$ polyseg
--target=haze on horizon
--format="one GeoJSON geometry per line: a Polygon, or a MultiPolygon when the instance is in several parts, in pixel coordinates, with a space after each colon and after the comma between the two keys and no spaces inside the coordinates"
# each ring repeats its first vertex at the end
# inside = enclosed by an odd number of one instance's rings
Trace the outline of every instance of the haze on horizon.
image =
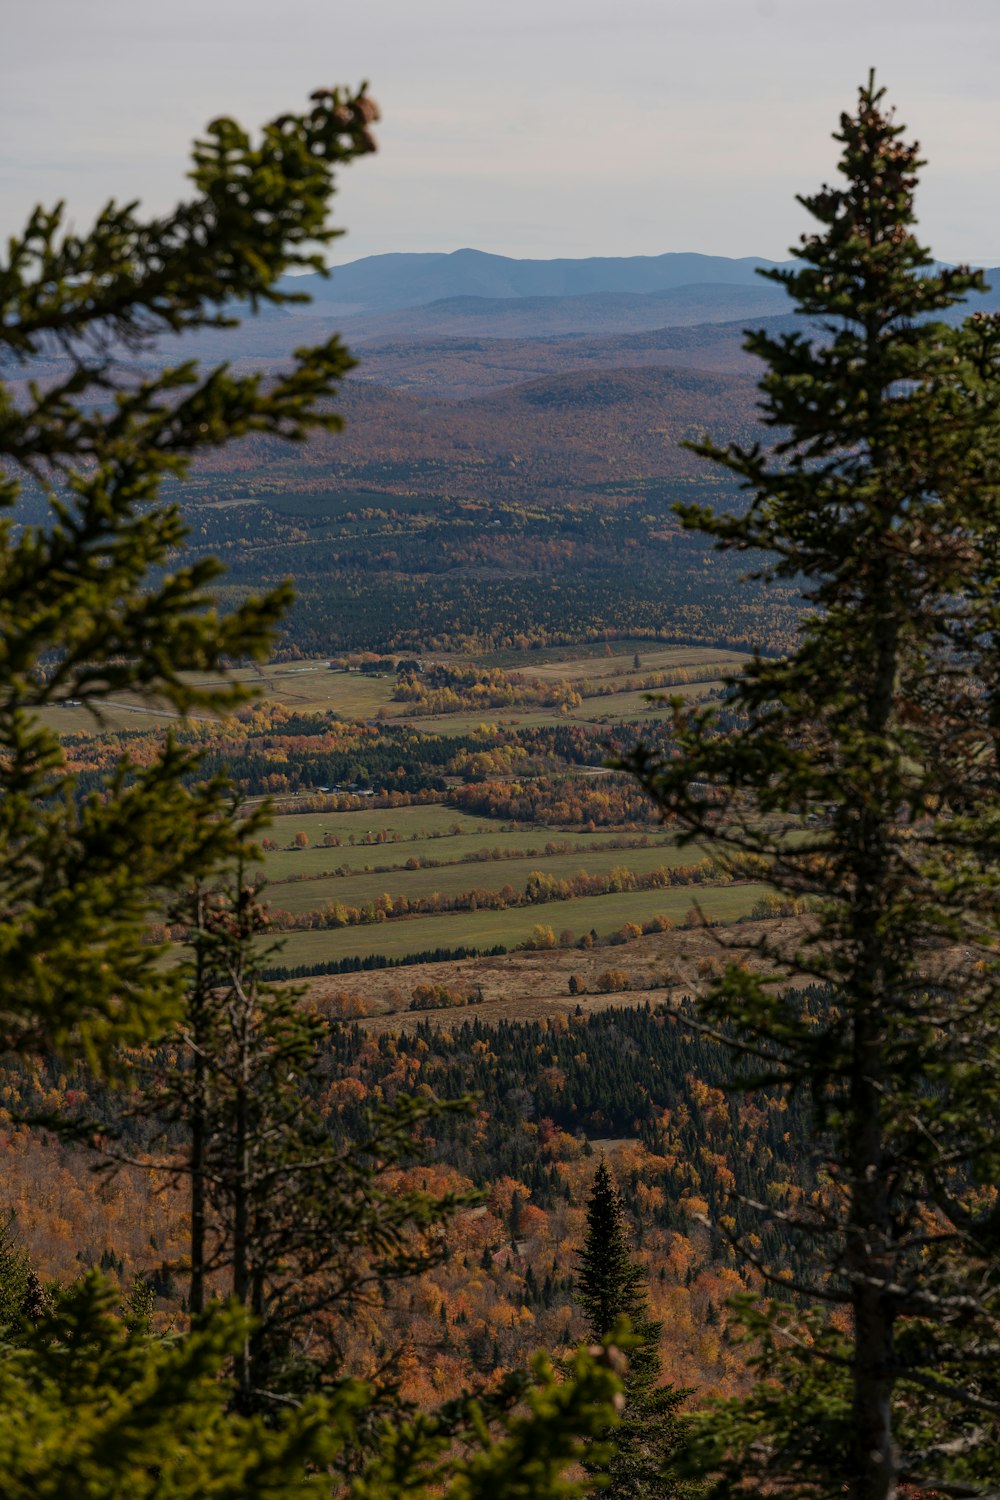
{"type": "Polygon", "coordinates": [[[838,152],[830,133],[872,65],[928,159],[920,197],[922,236],[940,259],[1000,264],[1000,94],[995,85],[1000,9],[993,0],[955,0],[945,15],[935,0],[844,0],[836,8],[821,0],[615,0],[509,0],[502,10],[461,0],[380,0],[336,9],[321,0],[288,0],[278,9],[260,0],[174,0],[168,7],[141,0],[52,0],[33,8],[22,1],[7,15],[0,71],[0,234],[16,232],[35,203],[65,198],[79,230],[108,197],[141,199],[147,212],[165,212],[183,194],[189,143],[211,117],[228,112],[249,127],[303,102],[314,87],[369,79],[383,110],[379,155],[344,172],[336,217],[351,232],[334,247],[335,263],[392,251],[449,251],[466,246],[521,258],[659,254],[669,250],[783,259],[806,222],[794,198],[829,177],[838,152]]]}

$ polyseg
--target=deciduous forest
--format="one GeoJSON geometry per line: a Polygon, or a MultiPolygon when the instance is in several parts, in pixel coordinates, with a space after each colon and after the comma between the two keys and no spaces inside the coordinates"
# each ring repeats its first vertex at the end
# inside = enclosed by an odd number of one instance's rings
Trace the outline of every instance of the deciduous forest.
{"type": "Polygon", "coordinates": [[[366,89],[324,89],[253,134],[222,117],[195,143],[188,199],[159,220],[112,202],[87,233],[40,207],[0,263],[0,1344],[0,1491],[5,1497],[532,1500],[990,1497],[1000,1471],[1000,1102],[997,934],[1000,316],[976,311],[983,273],[938,264],[914,233],[921,158],[872,77],[838,124],[839,180],[802,201],[812,223],[789,264],[765,269],[761,324],[637,325],[653,313],[624,298],[616,331],[567,337],[562,303],[492,339],[445,324],[482,308],[381,314],[352,355],[308,300],[326,270],[338,174],[372,170],[379,110],[366,89]],[[294,320],[316,338],[279,359],[254,352],[294,320]]]}

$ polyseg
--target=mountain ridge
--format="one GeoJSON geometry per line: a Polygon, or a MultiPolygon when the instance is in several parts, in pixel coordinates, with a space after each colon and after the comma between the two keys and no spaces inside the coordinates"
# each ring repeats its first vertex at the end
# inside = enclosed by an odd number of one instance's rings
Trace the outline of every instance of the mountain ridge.
{"type": "Polygon", "coordinates": [[[449,252],[394,253],[367,257],[332,268],[329,277],[318,274],[283,278],[281,289],[307,293],[318,303],[352,307],[359,312],[392,311],[461,296],[511,300],[534,296],[569,296],[605,292],[652,293],[704,281],[744,286],[756,284],[758,268],[773,268],[783,264],[758,257],[729,258],[690,252],[669,252],[655,256],[516,259],[468,248],[449,252]]]}

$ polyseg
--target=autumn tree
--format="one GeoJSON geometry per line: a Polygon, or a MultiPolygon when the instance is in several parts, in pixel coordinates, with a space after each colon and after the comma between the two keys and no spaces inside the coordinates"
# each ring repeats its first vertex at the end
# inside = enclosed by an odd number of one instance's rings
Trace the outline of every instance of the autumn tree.
{"type": "Polygon", "coordinates": [[[589,1337],[600,1342],[627,1320],[635,1342],[629,1354],[629,1369],[624,1379],[625,1399],[621,1421],[613,1435],[611,1456],[595,1470],[606,1478],[602,1492],[616,1500],[666,1500],[680,1491],[668,1473],[683,1441],[677,1415],[685,1394],[661,1383],[662,1370],[659,1349],[661,1324],[649,1316],[645,1271],[632,1259],[625,1211],[603,1155],[595,1174],[587,1209],[587,1231],[578,1264],[575,1296],[587,1319],[589,1337]]]}
{"type": "MultiPolygon", "coordinates": [[[[191,198],[160,219],[143,219],[135,205],[108,204],[85,235],[67,229],[63,207],[37,209],[0,261],[0,762],[0,1044],[10,1050],[51,1049],[105,1067],[126,1047],[158,1037],[177,1019],[184,978],[145,937],[167,891],[184,888],[235,851],[223,783],[198,781],[198,757],[168,738],[148,764],[120,763],[85,796],[42,712],[73,699],[96,715],[118,694],[180,714],[229,710],[244,692],[223,670],[234,660],[265,657],[291,592],[286,586],[221,614],[212,599],[219,563],[184,559],[181,512],[160,486],[183,478],[201,452],[249,434],[293,441],[341,425],[330,400],[351,359],[337,337],[298,351],[282,372],[235,375],[226,364],[203,372],[192,358],[162,364],[169,336],[234,325],[239,311],[303,300],[282,279],[292,270],[322,271],[336,167],[372,150],[376,108],[365,92],[322,89],[303,112],[274,119],[255,141],[231,119],[216,120],[195,147],[191,198]]],[[[368,1497],[451,1495],[466,1500],[502,1492],[544,1497],[582,1492],[567,1475],[590,1438],[609,1424],[617,1383],[608,1360],[578,1359],[575,1380],[561,1383],[541,1361],[513,1399],[484,1413],[472,1407],[381,1432],[374,1452],[355,1448],[371,1392],[350,1382],[332,1397],[285,1404],[272,1420],[231,1412],[225,1370],[257,1334],[243,1307],[210,1307],[191,1334],[163,1339],[148,1331],[142,1308],[122,1309],[97,1277],[89,1277],[45,1308],[0,1364],[0,1493],[39,1500],[74,1494],[282,1499],[330,1492],[330,1468],[349,1449],[368,1497]]]]}
{"type": "Polygon", "coordinates": [[[706,1459],[725,1495],[771,1492],[891,1500],[902,1486],[946,1494],[995,1476],[1000,1455],[1000,1408],[993,1375],[1000,1324],[1000,1218],[997,1214],[1000,1002],[997,980],[998,683],[997,654],[998,421],[1000,324],[988,316],[955,317],[955,304],[983,287],[980,273],[938,267],[912,233],[919,158],[871,80],[840,125],[840,183],[801,201],[817,223],[795,251],[797,266],[767,272],[793,297],[800,323],[788,334],[750,333],[744,346],[765,363],[761,402],[773,447],[696,447],[741,480],[750,504],[737,515],[684,506],[683,523],[753,557],[757,576],[802,586],[807,607],[796,648],[782,660],[757,659],[729,685],[730,733],[720,733],[716,712],[675,705],[676,755],[668,759],[639,748],[630,765],[682,834],[737,870],[748,855],[764,862],[781,897],[807,906],[792,935],[761,937],[756,974],[733,960],[713,986],[697,1023],[731,1049],[736,1087],[760,1083],[809,1101],[813,1130],[798,1148],[811,1158],[816,1190],[801,1204],[748,1204],[790,1243],[789,1264],[763,1260],[750,1236],[738,1248],[775,1291],[774,1302],[745,1310],[762,1383],[746,1401],[726,1405],[706,1440],[706,1459]],[[819,1002],[772,981],[795,972],[823,986],[819,1002]]]}
{"type": "Polygon", "coordinates": [[[335,1142],[317,1104],[326,1022],[303,1007],[296,989],[267,984],[261,976],[274,954],[265,943],[269,920],[240,867],[222,883],[192,890],[174,915],[187,918],[189,957],[182,1023],[151,1059],[133,1064],[139,1087],[138,1111],[168,1145],[158,1171],[186,1189],[190,1204],[190,1309],[195,1318],[204,1310],[208,1288],[231,1298],[253,1316],[235,1363],[236,1401],[241,1412],[268,1411],[343,1378],[344,1330],[366,1302],[381,1302],[397,1282],[415,1277],[441,1260],[446,1249],[441,1230],[462,1200],[401,1186],[400,1171],[421,1158],[421,1134],[430,1120],[465,1108],[462,1099],[446,1105],[405,1098],[370,1113],[363,1133],[335,1142]]]}

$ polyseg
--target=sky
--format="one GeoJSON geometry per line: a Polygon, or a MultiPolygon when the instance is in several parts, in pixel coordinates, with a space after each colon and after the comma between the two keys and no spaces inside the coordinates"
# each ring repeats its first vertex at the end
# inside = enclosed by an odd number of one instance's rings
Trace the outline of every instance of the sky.
{"type": "Polygon", "coordinates": [[[813,191],[833,173],[837,151],[830,134],[872,66],[928,159],[918,200],[922,237],[940,259],[1000,265],[1000,86],[1000,3],[996,0],[701,0],[212,0],[5,0],[0,70],[0,236],[15,233],[34,204],[65,198],[75,227],[82,230],[104,200],[138,198],[151,213],[163,212],[184,196],[189,143],[210,118],[227,113],[249,126],[302,104],[316,86],[367,80],[383,111],[379,151],[343,172],[335,217],[350,232],[333,246],[333,262],[391,251],[448,251],[467,246],[516,257],[658,254],[676,250],[782,259],[808,222],[794,194],[813,191]]]}

